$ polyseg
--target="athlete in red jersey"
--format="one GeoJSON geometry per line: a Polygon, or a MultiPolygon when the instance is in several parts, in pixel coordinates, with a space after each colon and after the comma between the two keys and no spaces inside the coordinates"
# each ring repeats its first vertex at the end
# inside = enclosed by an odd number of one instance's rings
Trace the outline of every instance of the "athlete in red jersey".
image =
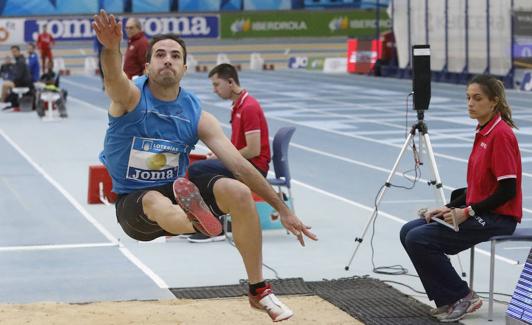
{"type": "MultiPolygon", "coordinates": [[[[266,176],[268,171],[271,158],[269,143],[269,135],[267,122],[263,111],[258,101],[249,94],[245,89],[241,88],[237,72],[233,65],[224,63],[217,66],[210,71],[209,76],[212,82],[214,90],[222,99],[232,100],[233,104],[231,116],[231,142],[247,160],[251,162],[260,173],[266,176]]],[[[189,168],[189,174],[192,178],[196,173],[200,174],[205,173],[213,173],[222,175],[233,178],[232,174],[213,154],[208,154],[208,160],[197,162],[189,168]]]]}
{"type": "Polygon", "coordinates": [[[55,43],[52,35],[47,32],[47,25],[43,25],[42,29],[42,33],[39,34],[37,40],[36,45],[40,52],[42,64],[41,64],[44,74],[47,66],[47,62],[53,60],[52,50],[51,49],[55,43]]]}
{"type": "MultiPolygon", "coordinates": [[[[245,89],[241,88],[237,71],[233,65],[223,63],[212,69],[209,74],[214,90],[219,97],[228,100],[232,100],[233,104],[231,116],[231,142],[244,158],[248,160],[263,176],[267,175],[271,156],[270,152],[268,127],[264,113],[258,101],[249,94],[245,89]]],[[[236,178],[234,174],[213,153],[209,153],[206,160],[199,161],[191,165],[188,170],[190,179],[193,180],[204,175],[221,175],[231,178],[236,178]]],[[[207,237],[200,233],[189,236],[188,240],[195,243],[204,242],[220,241],[225,239],[225,234],[223,233],[213,237],[207,237]]]]}

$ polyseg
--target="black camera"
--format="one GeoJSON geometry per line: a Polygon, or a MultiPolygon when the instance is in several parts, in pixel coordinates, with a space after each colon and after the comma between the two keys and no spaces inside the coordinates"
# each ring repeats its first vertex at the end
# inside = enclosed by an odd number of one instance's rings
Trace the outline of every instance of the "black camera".
{"type": "Polygon", "coordinates": [[[414,45],[412,48],[412,77],[414,110],[419,111],[428,109],[429,107],[431,95],[431,79],[430,56],[430,45],[414,45]]]}

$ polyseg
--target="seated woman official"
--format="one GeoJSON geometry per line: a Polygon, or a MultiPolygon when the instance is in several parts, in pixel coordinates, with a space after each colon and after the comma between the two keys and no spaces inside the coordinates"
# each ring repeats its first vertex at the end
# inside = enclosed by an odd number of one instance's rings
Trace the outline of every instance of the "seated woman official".
{"type": "Polygon", "coordinates": [[[482,304],[482,300],[457,273],[446,255],[453,255],[498,235],[511,235],[522,218],[521,159],[518,143],[512,128],[517,128],[511,116],[511,109],[507,103],[503,83],[492,76],[481,75],[475,77],[468,83],[466,95],[469,118],[478,120],[473,147],[468,161],[467,174],[467,189],[461,193],[453,193],[455,198],[447,205],[426,212],[422,218],[408,222],[400,230],[400,239],[414,266],[429,298],[435,302],[436,307],[430,313],[442,322],[454,322],[479,309],[482,304]],[[453,216],[459,226],[458,232],[436,222],[431,222],[433,217],[442,219],[452,225],[453,216]]]}

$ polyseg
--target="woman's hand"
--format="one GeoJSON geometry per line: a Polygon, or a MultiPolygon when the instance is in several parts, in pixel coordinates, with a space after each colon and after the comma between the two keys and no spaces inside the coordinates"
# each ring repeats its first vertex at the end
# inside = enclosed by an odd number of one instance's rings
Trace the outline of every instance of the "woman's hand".
{"type": "Polygon", "coordinates": [[[445,206],[442,207],[430,210],[424,213],[423,217],[424,217],[427,223],[429,223],[433,220],[431,220],[433,217],[438,218],[443,218],[446,213],[450,213],[451,209],[445,206]]]}
{"type": "Polygon", "coordinates": [[[451,225],[456,226],[453,222],[453,213],[455,219],[456,225],[457,226],[464,222],[468,219],[469,215],[466,213],[466,209],[455,208],[454,211],[452,211],[448,212],[443,215],[443,220],[447,223],[451,225]]]}

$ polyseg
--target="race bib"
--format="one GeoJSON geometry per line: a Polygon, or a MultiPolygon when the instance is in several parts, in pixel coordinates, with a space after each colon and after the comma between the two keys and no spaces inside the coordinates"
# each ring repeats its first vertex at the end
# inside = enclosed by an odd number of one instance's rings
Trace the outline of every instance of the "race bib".
{"type": "Polygon", "coordinates": [[[166,140],[134,137],[133,140],[129,158],[126,179],[148,182],[152,182],[168,180],[172,180],[177,177],[179,168],[179,160],[182,153],[186,154],[186,145],[166,140]]]}

